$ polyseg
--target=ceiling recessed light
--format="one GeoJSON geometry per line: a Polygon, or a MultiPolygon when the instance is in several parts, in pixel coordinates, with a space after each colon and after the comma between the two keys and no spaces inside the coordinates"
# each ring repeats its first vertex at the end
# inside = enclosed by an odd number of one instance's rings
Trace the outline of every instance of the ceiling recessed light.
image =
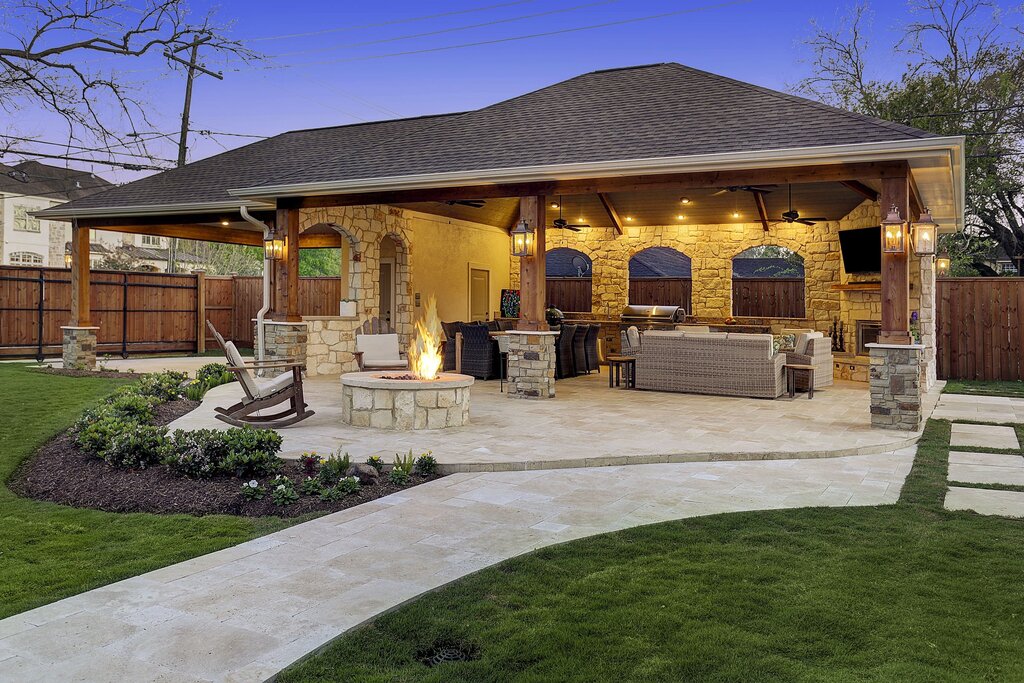
{"type": "Polygon", "coordinates": [[[585,222],[585,218],[581,216],[577,219],[578,223],[583,223],[585,222]]]}
{"type": "Polygon", "coordinates": [[[680,199],[680,203],[686,205],[691,203],[691,202],[690,198],[686,197],[681,197],[680,199]]]}
{"type": "Polygon", "coordinates": [[[739,213],[741,212],[735,211],[732,213],[732,217],[735,218],[740,218],[741,214],[739,213]]]}
{"type": "Polygon", "coordinates": [[[559,208],[559,204],[556,202],[551,202],[550,207],[553,209],[557,209],[559,208]]]}
{"type": "Polygon", "coordinates": [[[682,214],[678,214],[680,215],[677,215],[677,220],[681,220],[679,221],[685,220],[686,216],[682,214]]]}
{"type": "Polygon", "coordinates": [[[222,220],[221,223],[222,226],[227,226],[229,225],[229,221],[225,220],[222,220]]]}
{"type": "Polygon", "coordinates": [[[634,220],[632,216],[627,216],[625,217],[626,221],[632,221],[634,220]]]}

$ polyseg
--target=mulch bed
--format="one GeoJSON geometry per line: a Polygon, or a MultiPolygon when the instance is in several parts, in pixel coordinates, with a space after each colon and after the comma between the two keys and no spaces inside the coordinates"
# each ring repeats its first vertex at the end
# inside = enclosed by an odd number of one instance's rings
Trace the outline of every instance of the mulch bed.
{"type": "MultiPolygon", "coordinates": [[[[251,517],[268,516],[291,517],[342,510],[438,478],[413,475],[408,486],[398,486],[383,477],[375,484],[364,484],[359,492],[333,502],[322,501],[316,496],[301,496],[295,503],[285,506],[275,506],[268,493],[262,500],[246,500],[241,493],[242,479],[225,476],[202,480],[189,479],[162,465],[140,470],[124,470],[111,467],[101,460],[79,449],[72,435],[65,433],[54,438],[23,465],[8,484],[10,489],[22,496],[77,507],[92,508],[112,512],[182,513],[196,515],[225,514],[251,517]]],[[[154,424],[167,424],[198,406],[198,402],[179,400],[156,406],[154,424]]],[[[282,472],[298,484],[304,479],[299,462],[287,460],[282,472]]],[[[267,484],[270,478],[262,478],[260,483],[267,484]]]]}
{"type": "Polygon", "coordinates": [[[46,367],[39,367],[32,370],[44,374],[59,375],[73,377],[121,378],[137,379],[141,378],[142,373],[123,372],[110,370],[95,370],[69,369],[46,367]]]}

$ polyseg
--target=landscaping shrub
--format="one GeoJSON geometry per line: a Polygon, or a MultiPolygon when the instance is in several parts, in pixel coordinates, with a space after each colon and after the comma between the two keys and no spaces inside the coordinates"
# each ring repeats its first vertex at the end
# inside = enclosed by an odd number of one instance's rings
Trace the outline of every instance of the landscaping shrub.
{"type": "Polygon", "coordinates": [[[167,371],[163,372],[143,375],[139,382],[131,389],[138,394],[159,398],[162,402],[175,399],[180,395],[182,386],[188,378],[185,373],[176,371],[167,371]]]}
{"type": "Polygon", "coordinates": [[[347,453],[343,455],[332,455],[321,463],[318,476],[322,484],[326,487],[331,487],[336,485],[346,474],[351,464],[350,457],[347,453]]]}
{"type": "Polygon", "coordinates": [[[343,477],[333,486],[323,488],[320,494],[321,500],[330,502],[334,502],[340,500],[346,496],[353,494],[359,491],[361,487],[358,477],[353,476],[351,477],[343,477]]]}
{"type": "Polygon", "coordinates": [[[308,477],[312,477],[316,475],[320,466],[323,461],[322,457],[314,451],[315,452],[305,452],[300,455],[299,462],[304,474],[308,477]]]}
{"type": "Polygon", "coordinates": [[[270,482],[272,500],[274,504],[280,506],[289,505],[297,501],[299,496],[292,481],[287,476],[279,475],[270,482]]]}
{"type": "Polygon", "coordinates": [[[125,468],[141,468],[161,462],[164,458],[167,452],[169,444],[166,437],[167,431],[166,426],[140,425],[136,424],[133,428],[125,430],[113,436],[108,446],[102,453],[103,459],[114,467],[125,468]]]}
{"type": "Polygon", "coordinates": [[[210,363],[201,367],[196,373],[196,379],[204,384],[209,388],[225,383],[224,379],[227,375],[227,381],[231,381],[234,377],[227,369],[226,365],[219,363],[210,363]]]}
{"type": "Polygon", "coordinates": [[[278,473],[283,465],[283,461],[274,454],[260,451],[233,451],[224,459],[222,467],[225,472],[237,477],[253,477],[268,476],[278,473]]]}
{"type": "Polygon", "coordinates": [[[281,445],[281,437],[276,432],[248,427],[229,429],[225,431],[206,429],[188,431],[176,430],[172,436],[174,449],[168,456],[165,462],[174,469],[192,478],[208,477],[218,473],[226,473],[241,477],[258,477],[276,474],[281,468],[283,463],[277,455],[281,445]]]}
{"type": "Polygon", "coordinates": [[[243,497],[249,500],[261,500],[265,495],[267,490],[254,479],[243,484],[241,488],[243,497]]]}
{"type": "Polygon", "coordinates": [[[306,477],[300,485],[299,490],[304,495],[321,495],[324,490],[324,486],[318,478],[312,477],[306,477]]]}
{"type": "Polygon", "coordinates": [[[78,435],[77,442],[82,449],[92,454],[102,458],[116,436],[133,430],[139,427],[139,423],[133,420],[128,420],[111,415],[94,416],[87,423],[84,416],[77,426],[78,435]]]}
{"type": "Polygon", "coordinates": [[[173,452],[169,454],[166,463],[174,469],[191,478],[202,478],[211,476],[221,471],[223,463],[229,452],[224,433],[214,429],[184,430],[177,429],[172,435],[173,452]]]}
{"type": "Polygon", "coordinates": [[[201,401],[208,388],[206,384],[198,379],[195,379],[188,382],[184,387],[184,395],[188,400],[195,401],[201,401]]]}
{"type": "Polygon", "coordinates": [[[366,463],[376,469],[378,473],[383,472],[384,466],[384,461],[380,456],[374,455],[367,458],[366,463]]]}
{"type": "Polygon", "coordinates": [[[102,414],[133,420],[144,423],[153,420],[153,407],[163,402],[156,397],[143,395],[131,392],[116,393],[101,409],[102,414]]]}
{"type": "Polygon", "coordinates": [[[435,473],[437,469],[437,462],[430,451],[418,457],[415,462],[415,471],[424,476],[429,476],[435,473]]]}

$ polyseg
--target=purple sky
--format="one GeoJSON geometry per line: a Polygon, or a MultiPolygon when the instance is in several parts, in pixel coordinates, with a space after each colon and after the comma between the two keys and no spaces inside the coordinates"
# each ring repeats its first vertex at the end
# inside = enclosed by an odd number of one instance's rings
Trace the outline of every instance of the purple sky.
{"type": "MultiPolygon", "coordinates": [[[[751,0],[744,2],[705,0],[445,0],[431,3],[391,0],[372,3],[336,1],[225,0],[217,4],[219,19],[233,22],[232,35],[272,58],[254,66],[209,62],[214,69],[224,69],[224,82],[203,76],[195,84],[192,129],[271,136],[284,130],[477,108],[595,69],[667,61],[674,61],[783,91],[806,74],[808,51],[800,42],[809,35],[811,19],[831,27],[851,3],[814,0],[751,0]],[[464,48],[385,57],[379,55],[495,40],[594,25],[684,10],[693,10],[652,20],[464,48]],[[500,21],[455,32],[449,29],[500,21]],[[460,13],[409,21],[429,14],[460,13]],[[446,31],[411,39],[407,35],[446,31]]],[[[181,73],[169,73],[158,57],[123,64],[155,112],[153,117],[162,132],[177,131],[184,82],[181,73]]],[[[896,74],[901,60],[893,57],[891,46],[910,15],[904,2],[874,0],[871,41],[879,77],[896,74]]],[[[194,136],[189,159],[201,158],[251,141],[247,138],[194,136]]],[[[4,129],[54,139],[60,130],[24,115],[4,124],[4,129]]],[[[92,169],[113,180],[124,181],[139,175],[98,166],[92,169]]],[[[174,159],[173,138],[152,148],[161,158],[174,159]]],[[[196,13],[215,3],[193,0],[196,13]]],[[[1019,3],[1002,1],[1007,10],[1019,3]]]]}

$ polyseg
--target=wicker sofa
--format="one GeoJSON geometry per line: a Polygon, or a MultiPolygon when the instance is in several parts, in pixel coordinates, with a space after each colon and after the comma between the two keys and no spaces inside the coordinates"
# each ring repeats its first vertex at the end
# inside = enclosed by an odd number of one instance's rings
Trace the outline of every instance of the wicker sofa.
{"type": "Polygon", "coordinates": [[[719,333],[692,333],[677,331],[648,331],[643,335],[636,363],[636,387],[640,389],[777,399],[785,390],[785,354],[774,352],[772,336],[767,334],[719,333]]]}

